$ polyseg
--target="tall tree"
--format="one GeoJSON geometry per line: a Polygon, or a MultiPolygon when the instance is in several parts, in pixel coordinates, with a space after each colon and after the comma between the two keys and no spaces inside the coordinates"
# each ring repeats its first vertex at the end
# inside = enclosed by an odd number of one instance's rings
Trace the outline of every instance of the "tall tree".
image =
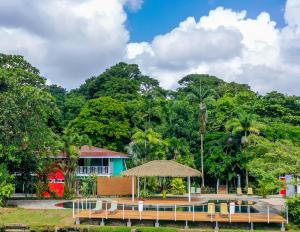
{"type": "Polygon", "coordinates": [[[119,150],[123,150],[125,145],[129,142],[130,137],[129,124],[126,114],[125,107],[124,103],[118,100],[114,99],[110,97],[100,97],[100,98],[89,100],[83,108],[79,115],[75,119],[69,123],[68,127],[70,132],[77,133],[81,135],[87,135],[91,140],[93,145],[101,147],[105,147],[111,149],[119,150]]]}
{"type": "Polygon", "coordinates": [[[90,141],[88,137],[84,135],[81,136],[75,133],[71,133],[67,130],[64,135],[61,138],[62,143],[61,146],[61,151],[62,153],[65,157],[65,162],[60,163],[60,167],[63,172],[65,180],[65,186],[64,193],[65,197],[70,197],[74,195],[76,171],[77,169],[78,161],[80,154],[80,147],[83,145],[89,145],[90,141]]]}
{"type": "MultiPolygon", "coordinates": [[[[262,125],[255,121],[255,115],[250,113],[247,113],[243,111],[240,111],[237,116],[237,118],[234,118],[226,123],[226,129],[234,134],[241,133],[241,150],[244,152],[249,143],[248,138],[249,133],[255,134],[259,134],[262,125]]],[[[246,174],[245,173],[246,179],[246,185],[248,188],[248,169],[246,166],[245,170],[246,174]]],[[[246,154],[245,151],[244,154],[246,154]]]]}
{"type": "Polygon", "coordinates": [[[48,91],[45,83],[45,79],[39,76],[39,71],[31,65],[20,56],[9,56],[0,54],[0,143],[3,147],[0,159],[0,163],[5,163],[10,174],[19,173],[18,179],[22,177],[23,181],[32,179],[32,173],[36,171],[37,164],[41,158],[47,155],[48,147],[52,146],[55,142],[55,136],[51,128],[51,123],[57,109],[55,102],[53,98],[48,91]]]}

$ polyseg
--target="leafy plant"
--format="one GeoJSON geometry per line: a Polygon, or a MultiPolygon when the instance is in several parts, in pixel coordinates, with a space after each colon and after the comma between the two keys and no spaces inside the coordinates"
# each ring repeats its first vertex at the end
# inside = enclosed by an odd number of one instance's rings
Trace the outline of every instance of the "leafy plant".
{"type": "Polygon", "coordinates": [[[186,192],[186,188],[184,182],[182,178],[174,178],[171,182],[171,193],[175,195],[182,195],[186,192]]]}
{"type": "Polygon", "coordinates": [[[295,224],[300,225],[300,196],[295,196],[297,197],[288,198],[287,201],[288,209],[290,220],[294,222],[295,224]]]}

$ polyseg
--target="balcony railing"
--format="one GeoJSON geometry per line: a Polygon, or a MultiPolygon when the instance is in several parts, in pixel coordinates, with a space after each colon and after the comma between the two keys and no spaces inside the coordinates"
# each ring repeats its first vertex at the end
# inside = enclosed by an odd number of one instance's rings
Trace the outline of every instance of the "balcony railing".
{"type": "Polygon", "coordinates": [[[108,175],[109,173],[109,166],[79,166],[77,169],[77,175],[88,175],[92,174],[101,175],[108,175]]]}

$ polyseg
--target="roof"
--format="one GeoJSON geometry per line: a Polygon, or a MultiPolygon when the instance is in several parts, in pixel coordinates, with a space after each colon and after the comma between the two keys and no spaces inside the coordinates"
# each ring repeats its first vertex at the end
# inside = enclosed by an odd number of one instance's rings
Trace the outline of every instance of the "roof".
{"type": "Polygon", "coordinates": [[[172,160],[154,160],[123,172],[122,173],[123,176],[136,176],[145,177],[149,176],[164,177],[186,177],[201,176],[201,172],[197,170],[182,164],[180,164],[172,160]]]}
{"type": "MultiPolygon", "coordinates": [[[[100,148],[92,146],[85,145],[80,148],[80,157],[83,158],[128,158],[128,155],[124,153],[114,151],[103,148],[100,148]]],[[[63,157],[63,154],[58,154],[58,157],[63,157]]]]}

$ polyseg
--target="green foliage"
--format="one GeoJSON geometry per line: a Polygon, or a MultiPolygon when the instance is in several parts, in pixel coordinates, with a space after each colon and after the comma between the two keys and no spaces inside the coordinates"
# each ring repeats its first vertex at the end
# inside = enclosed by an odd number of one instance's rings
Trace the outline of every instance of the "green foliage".
{"type": "MultiPolygon", "coordinates": [[[[92,145],[120,151],[127,151],[131,157],[128,161],[128,168],[155,159],[172,159],[189,166],[201,169],[201,153],[200,133],[204,142],[203,153],[206,182],[210,186],[215,185],[217,179],[232,184],[237,174],[247,178],[249,173],[249,181],[258,186],[263,196],[276,190],[278,176],[286,174],[299,175],[300,119],[300,96],[289,96],[276,92],[260,95],[251,91],[248,85],[233,83],[227,83],[215,76],[192,74],[185,76],[178,82],[179,86],[177,90],[170,91],[160,88],[158,81],[141,73],[138,66],[134,64],[118,63],[99,75],[90,78],[77,89],[69,91],[57,85],[46,86],[44,78],[40,76],[39,71],[20,56],[0,54],[0,145],[0,163],[5,163],[9,174],[19,173],[18,180],[29,183],[33,173],[38,173],[40,178],[36,184],[40,195],[47,187],[47,176],[51,168],[46,164],[48,154],[56,154],[59,148],[67,155],[66,162],[61,165],[66,178],[66,195],[72,196],[74,192],[75,171],[78,159],[78,148],[89,141],[75,141],[78,136],[88,136],[92,145]],[[54,149],[49,153],[49,147],[54,149]]],[[[148,179],[143,183],[152,194],[157,188],[157,180],[148,179]]],[[[82,191],[87,195],[89,183],[84,182],[82,191]]]]}
{"type": "Polygon", "coordinates": [[[158,159],[164,159],[166,158],[166,154],[168,150],[168,142],[162,139],[162,135],[156,132],[151,129],[148,130],[144,131],[139,130],[132,136],[132,140],[126,148],[128,153],[131,157],[131,161],[134,166],[144,163],[151,160],[158,159]]]}
{"type": "Polygon", "coordinates": [[[81,183],[80,190],[81,194],[85,197],[89,197],[97,195],[96,194],[97,184],[97,175],[95,174],[93,174],[81,179],[81,183]]]}
{"type": "Polygon", "coordinates": [[[150,191],[146,189],[142,189],[141,191],[140,189],[140,196],[143,200],[143,198],[147,198],[151,196],[150,192],[148,192],[150,191]]]}
{"type": "Polygon", "coordinates": [[[0,164],[0,207],[4,205],[7,198],[8,198],[13,194],[14,190],[14,183],[13,185],[14,176],[9,174],[5,164],[0,164]]]}
{"type": "Polygon", "coordinates": [[[292,197],[287,199],[288,210],[289,212],[289,217],[292,222],[298,225],[300,225],[300,196],[295,196],[297,197],[292,197]]]}
{"type": "Polygon", "coordinates": [[[87,135],[91,140],[93,145],[101,147],[105,147],[111,149],[117,149],[121,150],[126,143],[128,142],[130,133],[129,132],[129,124],[126,118],[126,113],[125,108],[123,103],[110,97],[100,97],[100,98],[89,100],[80,113],[74,120],[70,122],[68,127],[72,133],[76,133],[83,134],[87,135]]]}
{"type": "Polygon", "coordinates": [[[186,187],[184,182],[182,178],[173,178],[171,182],[171,193],[175,195],[184,195],[182,194],[186,193],[186,187]]]}

